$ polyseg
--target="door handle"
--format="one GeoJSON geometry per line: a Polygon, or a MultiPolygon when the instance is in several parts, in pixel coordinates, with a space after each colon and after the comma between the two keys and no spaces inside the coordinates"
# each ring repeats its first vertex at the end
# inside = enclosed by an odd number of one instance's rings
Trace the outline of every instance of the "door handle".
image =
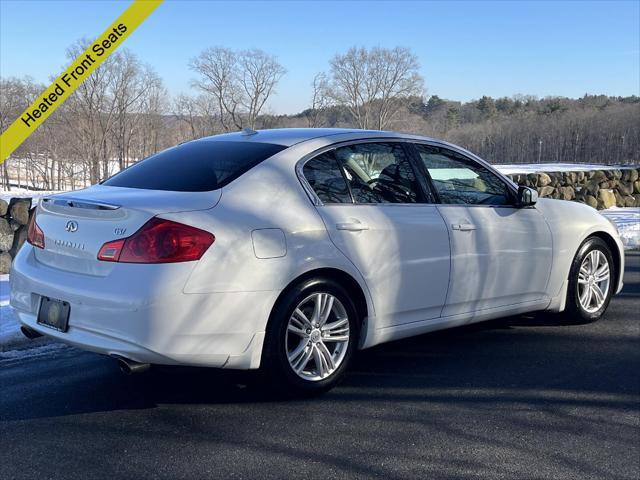
{"type": "Polygon", "coordinates": [[[336,229],[341,230],[353,232],[357,232],[367,230],[370,228],[365,224],[357,221],[355,222],[340,223],[336,224],[336,229]]]}
{"type": "Polygon", "coordinates": [[[476,226],[472,224],[468,223],[464,223],[460,224],[451,224],[452,230],[467,231],[472,231],[476,230],[476,226]]]}

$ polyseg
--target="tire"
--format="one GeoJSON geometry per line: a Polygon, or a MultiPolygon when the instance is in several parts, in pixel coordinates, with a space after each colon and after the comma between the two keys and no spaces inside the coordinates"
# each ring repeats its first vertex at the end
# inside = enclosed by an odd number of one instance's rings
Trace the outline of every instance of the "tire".
{"type": "Polygon", "coordinates": [[[304,281],[290,289],[278,302],[272,313],[267,330],[261,368],[268,387],[282,393],[297,395],[311,395],[324,393],[338,384],[343,377],[357,346],[360,321],[355,307],[346,290],[334,280],[323,278],[312,278],[304,281]],[[316,305],[325,315],[314,316],[316,305]]]}
{"type": "Polygon", "coordinates": [[[616,279],[615,266],[610,248],[603,240],[597,237],[590,237],[581,246],[573,260],[570,271],[566,305],[564,315],[567,322],[580,324],[595,322],[602,317],[608,306],[615,287],[616,279]],[[605,263],[606,261],[608,276],[606,281],[597,281],[604,278],[605,263]],[[590,267],[593,263],[597,263],[595,273],[590,267]],[[590,285],[595,285],[597,289],[593,289],[590,285]],[[599,291],[602,295],[595,293],[599,291]]]}

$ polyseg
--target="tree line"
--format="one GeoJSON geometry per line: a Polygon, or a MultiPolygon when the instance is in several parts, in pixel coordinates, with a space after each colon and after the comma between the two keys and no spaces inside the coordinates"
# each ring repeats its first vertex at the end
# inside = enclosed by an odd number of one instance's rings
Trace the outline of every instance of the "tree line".
{"type": "MultiPolygon", "coordinates": [[[[126,48],[115,52],[49,118],[3,165],[0,180],[5,189],[15,185],[55,190],[75,188],[99,182],[130,164],[177,143],[205,136],[247,128],[308,127],[344,127],[403,131],[444,139],[460,145],[495,163],[534,163],[556,162],[617,164],[640,163],[640,98],[589,95],[576,99],[557,97],[540,98],[522,95],[500,98],[483,97],[469,102],[454,101],[427,95],[417,56],[408,48],[352,48],[333,57],[326,69],[315,76],[310,86],[309,108],[294,115],[274,115],[264,111],[286,71],[277,58],[259,49],[239,50],[212,46],[187,62],[192,75],[192,92],[170,97],[157,72],[126,48]]],[[[0,130],[4,131],[46,87],[28,78],[0,78],[0,130]]],[[[70,46],[66,55],[71,62],[89,43],[85,38],[70,46]]]]}

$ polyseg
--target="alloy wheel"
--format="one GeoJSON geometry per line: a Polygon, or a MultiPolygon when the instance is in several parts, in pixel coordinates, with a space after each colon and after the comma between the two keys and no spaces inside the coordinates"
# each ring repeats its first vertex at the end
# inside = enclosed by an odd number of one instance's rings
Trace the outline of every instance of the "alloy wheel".
{"type": "Polygon", "coordinates": [[[350,331],[348,314],[345,308],[338,298],[328,293],[318,292],[308,296],[297,305],[288,321],[285,342],[286,353],[290,366],[299,377],[311,381],[320,381],[332,375],[340,366],[344,359],[348,348],[350,331]]]}
{"type": "Polygon", "coordinates": [[[578,298],[581,306],[587,313],[593,313],[599,310],[603,306],[606,301],[610,286],[610,267],[606,256],[600,250],[594,249],[587,254],[582,261],[578,274],[578,298]]]}

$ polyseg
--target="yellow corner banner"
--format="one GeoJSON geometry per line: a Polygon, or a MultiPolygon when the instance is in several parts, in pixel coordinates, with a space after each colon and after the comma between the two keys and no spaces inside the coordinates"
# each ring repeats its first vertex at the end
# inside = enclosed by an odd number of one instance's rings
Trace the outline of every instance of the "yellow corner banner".
{"type": "Polygon", "coordinates": [[[134,0],[132,4],[51,84],[20,116],[0,137],[0,165],[48,118],[48,116],[58,107],[94,72],[105,60],[164,0],[134,0]]]}

